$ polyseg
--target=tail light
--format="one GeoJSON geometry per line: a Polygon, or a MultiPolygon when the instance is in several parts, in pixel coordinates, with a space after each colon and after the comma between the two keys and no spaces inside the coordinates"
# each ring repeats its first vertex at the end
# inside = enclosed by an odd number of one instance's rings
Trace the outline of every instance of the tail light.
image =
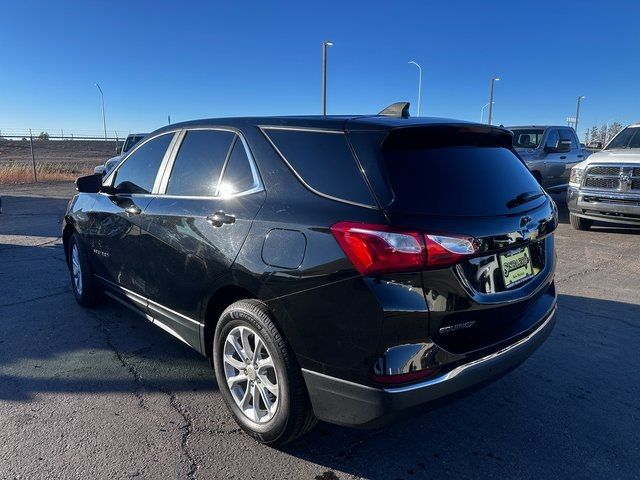
{"type": "Polygon", "coordinates": [[[475,254],[477,250],[477,242],[473,238],[464,236],[425,234],[420,232],[403,230],[388,226],[349,222],[338,222],[331,227],[332,233],[343,250],[356,269],[363,275],[371,275],[383,273],[420,270],[432,267],[443,267],[455,264],[464,257],[475,254]]]}

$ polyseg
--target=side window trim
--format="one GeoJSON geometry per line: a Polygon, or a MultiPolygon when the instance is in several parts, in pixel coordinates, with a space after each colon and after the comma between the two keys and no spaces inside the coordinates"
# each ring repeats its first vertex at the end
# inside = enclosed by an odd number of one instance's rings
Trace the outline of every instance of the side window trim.
{"type": "Polygon", "coordinates": [[[235,146],[238,140],[238,135],[236,134],[233,139],[229,147],[219,175],[218,182],[216,187],[215,196],[217,197],[219,196],[220,188],[222,181],[224,175],[232,153],[235,146]]]}
{"type": "MultiPolygon", "coordinates": [[[[301,182],[303,186],[315,194],[328,199],[352,205],[377,210],[381,208],[377,205],[365,204],[333,196],[317,190],[307,183],[286,158],[279,148],[275,144],[269,136],[267,132],[270,130],[284,130],[310,132],[328,134],[336,134],[344,136],[350,152],[353,158],[354,153],[344,131],[331,129],[324,129],[301,127],[291,127],[264,125],[257,125],[269,143],[274,149],[297,179],[301,182]]],[[[363,177],[363,181],[375,203],[375,196],[371,190],[370,186],[362,173],[360,162],[354,158],[354,162],[359,172],[363,177]]]]}
{"type": "Polygon", "coordinates": [[[210,199],[232,198],[256,193],[264,190],[264,186],[252,153],[242,133],[236,129],[224,127],[196,127],[186,128],[180,131],[180,135],[176,136],[176,141],[171,156],[167,159],[167,163],[163,172],[156,195],[161,195],[167,198],[210,199]],[[218,195],[210,196],[195,195],[191,196],[179,195],[167,195],[166,192],[171,172],[174,166],[177,155],[186,135],[190,131],[201,131],[206,130],[229,132],[235,134],[235,136],[227,153],[219,179],[218,189],[234,146],[239,138],[242,143],[249,162],[253,178],[253,187],[247,190],[223,197],[218,195]]]}

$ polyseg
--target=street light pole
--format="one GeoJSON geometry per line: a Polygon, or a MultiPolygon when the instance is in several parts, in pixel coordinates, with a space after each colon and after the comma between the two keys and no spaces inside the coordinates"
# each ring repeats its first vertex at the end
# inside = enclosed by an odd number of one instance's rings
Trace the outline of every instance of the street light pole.
{"type": "Polygon", "coordinates": [[[327,82],[327,48],[334,45],[329,41],[325,41],[322,45],[322,115],[326,117],[326,104],[327,82]]]}
{"type": "Polygon", "coordinates": [[[482,123],[483,119],[484,110],[489,106],[489,103],[487,103],[481,108],[480,123],[482,123]]]}
{"type": "Polygon", "coordinates": [[[493,102],[494,92],[494,85],[495,81],[499,81],[501,79],[497,77],[495,77],[491,79],[490,84],[490,90],[488,106],[488,124],[491,125],[492,123],[493,112],[493,108],[494,100],[493,102]]]}
{"type": "Polygon", "coordinates": [[[421,103],[421,99],[422,77],[422,69],[420,65],[414,61],[410,61],[409,64],[413,64],[418,68],[419,72],[418,94],[417,112],[417,116],[420,117],[421,103]]]}
{"type": "Polygon", "coordinates": [[[99,92],[101,97],[101,102],[102,114],[103,122],[104,134],[105,142],[107,139],[106,120],[105,116],[104,99],[103,91],[98,83],[95,84],[99,92]]]}
{"type": "Polygon", "coordinates": [[[576,135],[578,135],[578,130],[579,116],[581,100],[585,98],[585,96],[578,96],[577,99],[577,104],[575,122],[575,127],[576,135]]]}

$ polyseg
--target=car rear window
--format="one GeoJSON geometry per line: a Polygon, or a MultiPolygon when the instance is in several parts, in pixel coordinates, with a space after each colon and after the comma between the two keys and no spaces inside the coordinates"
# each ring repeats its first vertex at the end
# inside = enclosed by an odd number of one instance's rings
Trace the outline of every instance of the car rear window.
{"type": "Polygon", "coordinates": [[[328,131],[279,129],[265,126],[264,131],[294,173],[309,187],[317,193],[339,200],[374,207],[376,204],[346,140],[344,133],[328,131]]]}
{"type": "Polygon", "coordinates": [[[508,207],[507,203],[523,193],[541,192],[541,188],[527,168],[510,149],[511,139],[510,135],[487,128],[476,128],[431,127],[427,128],[411,128],[392,131],[382,145],[383,161],[396,199],[389,209],[405,213],[456,216],[486,216],[520,212],[534,207],[544,201],[543,197],[516,207],[508,207]]]}

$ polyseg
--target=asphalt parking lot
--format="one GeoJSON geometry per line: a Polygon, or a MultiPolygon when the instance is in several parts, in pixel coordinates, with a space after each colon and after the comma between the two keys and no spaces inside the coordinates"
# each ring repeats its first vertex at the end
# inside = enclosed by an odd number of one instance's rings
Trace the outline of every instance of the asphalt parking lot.
{"type": "Polygon", "coordinates": [[[640,463],[640,229],[598,226],[588,233],[571,229],[562,196],[557,196],[562,222],[557,232],[559,309],[558,323],[550,338],[523,366],[497,382],[456,403],[378,431],[358,431],[322,424],[297,444],[278,450],[261,446],[241,432],[226,411],[207,360],[115,302],[106,302],[94,310],[81,309],[73,300],[59,235],[61,218],[74,187],[68,183],[0,187],[3,211],[0,215],[0,478],[293,478],[330,480],[366,477],[384,479],[445,478],[639,478],[640,463]]]}

